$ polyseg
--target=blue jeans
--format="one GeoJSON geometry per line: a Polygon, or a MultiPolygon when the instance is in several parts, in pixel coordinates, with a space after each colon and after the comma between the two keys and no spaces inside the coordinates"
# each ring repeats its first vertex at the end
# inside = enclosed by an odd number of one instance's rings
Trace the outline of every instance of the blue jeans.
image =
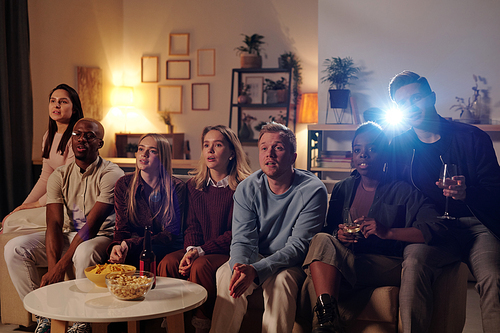
{"type": "Polygon", "coordinates": [[[404,260],[402,266],[402,279],[400,293],[400,304],[401,318],[404,332],[428,332],[433,309],[433,284],[445,266],[461,261],[465,262],[477,280],[476,289],[479,293],[483,328],[483,332],[498,332],[500,325],[500,241],[488,231],[488,229],[475,218],[467,217],[451,222],[449,226],[449,238],[440,245],[430,246],[423,244],[411,244],[406,247],[404,253],[404,260]]]}

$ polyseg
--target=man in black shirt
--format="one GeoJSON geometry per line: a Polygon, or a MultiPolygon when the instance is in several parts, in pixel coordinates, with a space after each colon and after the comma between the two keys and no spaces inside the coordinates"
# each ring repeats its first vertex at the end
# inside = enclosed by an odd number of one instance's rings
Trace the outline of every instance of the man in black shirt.
{"type": "Polygon", "coordinates": [[[404,71],[393,78],[389,87],[391,98],[404,113],[404,118],[412,128],[395,138],[391,144],[392,159],[388,169],[397,177],[409,182],[432,200],[443,214],[445,203],[445,196],[449,196],[449,213],[457,219],[441,221],[448,229],[446,236],[442,238],[439,245],[411,244],[405,248],[400,298],[401,316],[404,332],[428,332],[432,313],[432,284],[445,266],[460,261],[466,262],[477,280],[476,288],[480,295],[480,300],[484,332],[497,332],[500,324],[500,167],[490,138],[485,132],[471,125],[448,121],[438,115],[435,107],[436,97],[426,79],[412,72],[404,71]],[[456,184],[444,189],[437,188],[437,182],[442,163],[457,164],[459,176],[454,177],[456,184]]]}

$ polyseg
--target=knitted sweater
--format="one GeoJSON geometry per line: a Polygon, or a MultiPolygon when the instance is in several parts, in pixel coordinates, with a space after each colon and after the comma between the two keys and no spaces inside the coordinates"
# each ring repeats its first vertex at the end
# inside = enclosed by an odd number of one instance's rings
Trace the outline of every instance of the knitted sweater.
{"type": "Polygon", "coordinates": [[[193,246],[200,246],[206,254],[225,254],[229,255],[229,251],[232,233],[231,232],[233,205],[233,196],[234,192],[228,186],[224,188],[208,186],[201,191],[195,188],[193,178],[187,184],[188,209],[186,221],[187,227],[184,240],[184,247],[193,246]]]}
{"type": "Polygon", "coordinates": [[[135,224],[131,224],[128,209],[128,201],[130,184],[133,178],[133,173],[124,176],[117,181],[115,187],[115,203],[116,219],[113,242],[108,247],[108,253],[110,253],[113,246],[119,244],[125,239],[129,249],[126,257],[138,258],[143,248],[144,231],[144,227],[148,225],[153,227],[152,245],[169,245],[176,235],[181,234],[181,230],[185,197],[185,184],[178,178],[172,176],[172,181],[175,191],[174,190],[175,221],[170,221],[165,227],[165,221],[160,221],[157,219],[152,220],[152,213],[146,200],[143,193],[143,182],[141,178],[135,194],[137,209],[137,215],[139,219],[135,224]]]}

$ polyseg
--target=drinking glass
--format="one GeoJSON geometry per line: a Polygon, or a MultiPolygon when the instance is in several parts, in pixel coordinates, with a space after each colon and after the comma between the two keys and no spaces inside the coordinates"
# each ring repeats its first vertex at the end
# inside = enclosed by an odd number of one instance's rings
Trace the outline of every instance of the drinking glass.
{"type": "Polygon", "coordinates": [[[354,222],[359,216],[357,216],[357,214],[356,210],[350,211],[349,209],[346,213],[346,217],[344,226],[344,230],[346,233],[353,234],[357,236],[361,235],[360,234],[360,226],[359,224],[354,222]]]}
{"type": "MultiPolygon", "coordinates": [[[[457,181],[453,180],[452,178],[457,175],[457,166],[454,164],[443,164],[441,168],[440,174],[439,176],[438,187],[442,189],[448,189],[450,185],[456,185],[457,181]]],[[[445,198],[445,210],[444,215],[438,217],[438,218],[448,220],[453,220],[456,218],[449,215],[448,208],[449,197],[447,195],[445,198]]]]}

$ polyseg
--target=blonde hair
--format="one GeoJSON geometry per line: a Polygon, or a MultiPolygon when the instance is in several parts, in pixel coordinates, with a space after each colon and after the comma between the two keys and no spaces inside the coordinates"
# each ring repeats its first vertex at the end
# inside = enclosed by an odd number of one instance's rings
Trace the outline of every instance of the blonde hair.
{"type": "Polygon", "coordinates": [[[296,138],[292,130],[282,124],[273,121],[265,124],[261,129],[259,135],[259,143],[262,136],[266,133],[277,133],[288,142],[289,146],[294,154],[296,152],[297,146],[296,138]]]}
{"type": "MultiPolygon", "coordinates": [[[[158,152],[158,156],[161,166],[158,175],[158,181],[154,188],[152,193],[149,198],[148,203],[152,211],[153,219],[159,218],[162,230],[177,217],[175,215],[174,194],[174,188],[171,176],[172,175],[171,154],[171,146],[167,139],[161,135],[152,133],[144,134],[140,139],[139,144],[145,137],[151,137],[156,141],[158,152]],[[152,196],[159,193],[161,196],[161,200],[153,200],[152,196]]],[[[129,218],[132,224],[136,224],[138,220],[135,196],[136,191],[139,184],[140,176],[140,170],[136,167],[132,181],[129,187],[129,195],[128,202],[129,218]]]]}
{"type": "MultiPolygon", "coordinates": [[[[227,169],[229,183],[229,187],[234,191],[239,183],[252,173],[249,163],[249,159],[242,147],[241,143],[233,130],[223,125],[217,125],[215,126],[208,126],[204,128],[201,137],[202,147],[204,141],[205,135],[209,132],[213,130],[220,132],[229,145],[229,147],[234,154],[234,158],[230,160],[227,169]]],[[[194,175],[193,179],[195,183],[195,188],[202,191],[206,186],[210,176],[209,168],[207,166],[202,152],[199,162],[198,168],[188,173],[194,175]]]]}

